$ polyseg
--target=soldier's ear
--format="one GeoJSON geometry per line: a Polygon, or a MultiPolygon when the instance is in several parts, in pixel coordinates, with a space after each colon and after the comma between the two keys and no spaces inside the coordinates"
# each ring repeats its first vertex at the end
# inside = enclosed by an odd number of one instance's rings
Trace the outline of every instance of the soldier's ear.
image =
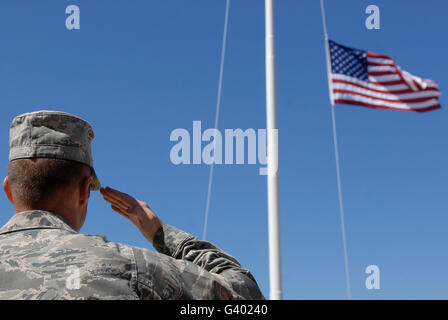
{"type": "Polygon", "coordinates": [[[6,195],[9,201],[13,204],[14,204],[13,198],[12,195],[11,188],[8,176],[6,176],[3,183],[3,188],[6,195]]]}
{"type": "Polygon", "coordinates": [[[88,201],[90,194],[90,185],[92,181],[93,177],[91,176],[89,176],[82,181],[79,192],[80,192],[79,198],[80,204],[81,206],[85,205],[88,201]]]}

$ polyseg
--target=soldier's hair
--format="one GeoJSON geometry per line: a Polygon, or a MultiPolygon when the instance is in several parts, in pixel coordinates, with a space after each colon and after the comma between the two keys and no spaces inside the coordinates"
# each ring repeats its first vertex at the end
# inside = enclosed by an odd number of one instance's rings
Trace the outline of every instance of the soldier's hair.
{"type": "Polygon", "coordinates": [[[57,159],[37,158],[29,158],[25,159],[19,159],[11,161],[8,166],[8,178],[10,182],[11,189],[14,199],[24,205],[34,208],[43,204],[50,198],[74,183],[85,177],[84,170],[90,170],[90,167],[74,161],[57,159]]]}

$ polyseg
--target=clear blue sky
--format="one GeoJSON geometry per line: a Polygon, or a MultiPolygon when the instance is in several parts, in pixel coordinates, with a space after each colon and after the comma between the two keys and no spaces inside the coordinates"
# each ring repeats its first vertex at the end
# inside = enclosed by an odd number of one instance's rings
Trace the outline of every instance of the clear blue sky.
{"type": "MultiPolygon", "coordinates": [[[[147,201],[164,221],[200,237],[202,233],[209,169],[207,165],[173,165],[170,161],[170,132],[178,127],[191,130],[193,120],[202,120],[203,129],[213,127],[225,4],[224,0],[169,0],[111,1],[88,0],[55,1],[5,1],[0,2],[0,89],[0,166],[6,176],[9,126],[14,115],[41,109],[56,109],[76,114],[92,123],[96,136],[93,145],[94,165],[101,182],[147,201]],[[70,31],[65,28],[65,7],[72,3],[81,9],[81,30],[70,31]]],[[[442,109],[424,114],[369,109],[361,107],[338,105],[336,111],[340,148],[349,259],[353,297],[357,299],[447,298],[448,236],[448,169],[446,97],[441,96],[442,109]],[[379,265],[381,272],[381,290],[365,289],[365,268],[371,264],[379,265]]],[[[275,9],[277,62],[280,181],[284,298],[289,299],[346,299],[343,253],[338,208],[336,178],[319,0],[277,0],[275,9]]],[[[437,81],[442,91],[448,92],[446,25],[447,2],[443,1],[327,0],[327,20],[330,37],[337,42],[353,47],[391,55],[402,68],[414,74],[437,81]],[[377,4],[381,11],[381,30],[365,29],[365,7],[377,4]]],[[[266,180],[258,174],[258,165],[216,165],[209,221],[208,239],[234,256],[253,273],[266,297],[269,293],[266,180]]],[[[264,0],[232,0],[231,5],[220,123],[220,128],[265,128],[264,34],[264,0]]],[[[106,234],[109,240],[143,247],[152,248],[134,226],[109,208],[98,193],[93,193],[83,233],[106,234]]],[[[0,225],[6,223],[13,213],[13,206],[3,196],[0,201],[0,225]]]]}

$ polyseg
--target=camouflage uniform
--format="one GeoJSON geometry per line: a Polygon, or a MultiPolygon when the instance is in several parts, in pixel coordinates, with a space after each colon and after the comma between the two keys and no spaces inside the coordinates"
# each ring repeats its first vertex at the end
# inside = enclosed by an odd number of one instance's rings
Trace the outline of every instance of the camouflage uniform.
{"type": "MultiPolygon", "coordinates": [[[[198,240],[192,235],[165,224],[156,233],[153,244],[158,253],[146,249],[105,241],[102,237],[80,234],[63,218],[55,213],[39,210],[17,212],[0,231],[0,299],[264,299],[252,275],[231,256],[207,242],[198,240]]],[[[70,114],[56,111],[39,111],[18,116],[13,120],[10,131],[10,161],[25,158],[56,158],[80,162],[92,168],[93,179],[90,190],[99,190],[100,183],[94,171],[90,145],[94,136],[90,123],[70,114]]]]}
{"type": "Polygon", "coordinates": [[[252,275],[232,257],[208,242],[196,240],[192,235],[165,224],[157,233],[154,239],[154,246],[159,253],[118,243],[104,241],[101,237],[77,233],[62,217],[47,211],[24,211],[13,216],[7,224],[0,229],[0,299],[264,299],[252,275]]]}

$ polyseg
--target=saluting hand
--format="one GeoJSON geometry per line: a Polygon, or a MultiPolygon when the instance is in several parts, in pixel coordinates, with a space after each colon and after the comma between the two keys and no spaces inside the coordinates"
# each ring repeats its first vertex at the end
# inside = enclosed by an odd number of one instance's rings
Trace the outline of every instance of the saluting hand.
{"type": "Polygon", "coordinates": [[[163,224],[162,222],[146,203],[135,198],[125,193],[113,189],[109,187],[99,189],[100,192],[105,200],[110,203],[113,210],[122,215],[133,222],[148,241],[152,243],[155,235],[158,230],[163,224]]]}

